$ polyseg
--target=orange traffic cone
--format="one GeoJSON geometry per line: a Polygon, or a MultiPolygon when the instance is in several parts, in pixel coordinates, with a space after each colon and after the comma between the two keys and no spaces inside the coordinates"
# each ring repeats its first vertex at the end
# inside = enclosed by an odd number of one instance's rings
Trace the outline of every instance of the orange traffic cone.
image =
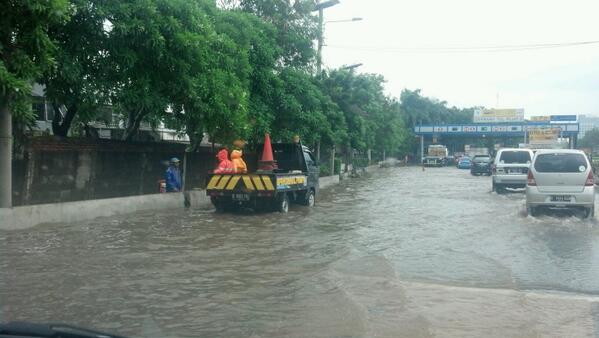
{"type": "Polygon", "coordinates": [[[271,142],[269,134],[265,134],[265,138],[263,150],[262,157],[258,164],[258,169],[262,171],[271,171],[278,168],[275,160],[274,159],[271,142]]]}

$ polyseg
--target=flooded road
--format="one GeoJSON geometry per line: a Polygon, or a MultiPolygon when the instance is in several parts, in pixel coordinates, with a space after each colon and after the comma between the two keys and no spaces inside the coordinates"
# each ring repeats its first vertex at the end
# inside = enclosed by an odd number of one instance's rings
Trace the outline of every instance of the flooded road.
{"type": "Polygon", "coordinates": [[[450,168],[403,168],[379,170],[372,177],[346,182],[323,193],[314,209],[294,206],[288,214],[220,215],[208,210],[183,210],[139,213],[117,218],[105,218],[80,224],[46,225],[26,230],[0,232],[0,320],[58,321],[108,330],[137,337],[533,337],[543,336],[596,337],[599,330],[599,222],[567,216],[526,217],[523,194],[492,194],[490,177],[470,177],[469,172],[450,168]]]}

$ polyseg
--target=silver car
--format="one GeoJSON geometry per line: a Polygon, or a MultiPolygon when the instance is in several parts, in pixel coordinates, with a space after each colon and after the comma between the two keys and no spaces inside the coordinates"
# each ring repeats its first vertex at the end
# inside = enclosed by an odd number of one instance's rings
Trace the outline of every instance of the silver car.
{"type": "Polygon", "coordinates": [[[533,216],[537,215],[540,208],[577,208],[585,211],[585,217],[594,217],[594,209],[595,193],[593,172],[589,161],[584,152],[577,150],[564,149],[566,150],[538,150],[528,173],[526,192],[526,204],[529,215],[533,216]]]}
{"type": "Polygon", "coordinates": [[[504,148],[499,150],[496,155],[492,170],[493,171],[492,186],[492,190],[501,193],[507,188],[518,188],[522,189],[526,187],[528,170],[534,154],[531,149],[513,148],[504,148]]]}

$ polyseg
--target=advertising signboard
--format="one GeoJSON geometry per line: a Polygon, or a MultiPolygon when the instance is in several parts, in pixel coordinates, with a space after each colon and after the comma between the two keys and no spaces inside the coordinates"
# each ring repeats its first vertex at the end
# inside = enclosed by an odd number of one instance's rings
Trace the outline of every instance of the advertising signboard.
{"type": "Polygon", "coordinates": [[[530,119],[531,122],[547,122],[551,121],[551,116],[532,116],[530,119]]]}
{"type": "Polygon", "coordinates": [[[528,138],[530,144],[552,144],[557,143],[560,135],[561,129],[559,128],[546,128],[539,127],[535,128],[528,128],[528,138]]]}
{"type": "Polygon", "coordinates": [[[520,122],[524,121],[524,109],[482,109],[474,111],[473,120],[474,123],[491,123],[514,122],[520,122]]]}

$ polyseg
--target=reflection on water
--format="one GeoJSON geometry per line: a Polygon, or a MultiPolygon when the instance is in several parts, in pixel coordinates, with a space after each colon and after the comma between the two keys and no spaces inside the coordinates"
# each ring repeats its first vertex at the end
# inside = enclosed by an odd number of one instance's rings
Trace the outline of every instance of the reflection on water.
{"type": "Polygon", "coordinates": [[[599,310],[599,232],[597,222],[569,216],[546,215],[539,218],[525,217],[523,194],[491,194],[489,177],[471,177],[467,172],[449,168],[430,169],[406,168],[381,170],[373,177],[344,183],[323,194],[314,210],[295,206],[290,213],[220,215],[207,210],[180,210],[139,213],[119,218],[105,218],[81,224],[46,225],[27,230],[0,233],[0,319],[68,322],[143,337],[221,336],[226,337],[397,337],[464,336],[481,337],[594,336],[599,310]]]}

